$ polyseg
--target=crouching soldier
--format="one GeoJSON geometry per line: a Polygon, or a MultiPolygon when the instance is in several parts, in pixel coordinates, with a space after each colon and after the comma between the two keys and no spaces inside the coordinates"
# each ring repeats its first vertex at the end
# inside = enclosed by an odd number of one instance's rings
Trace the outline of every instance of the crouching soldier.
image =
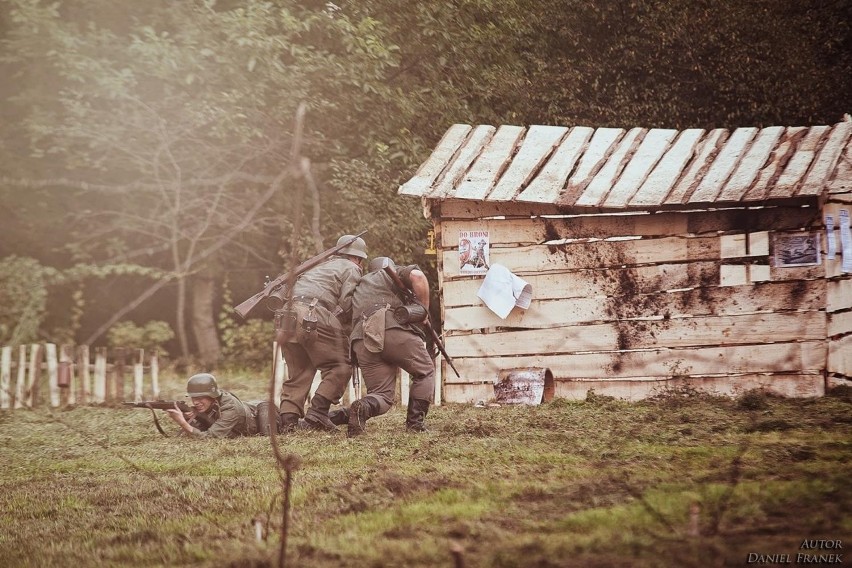
{"type": "Polygon", "coordinates": [[[293,286],[289,305],[291,309],[284,316],[290,320],[289,325],[295,332],[278,331],[277,340],[281,345],[289,376],[283,381],[280,405],[280,430],[285,433],[296,430],[303,415],[303,424],[310,429],[334,432],[337,426],[347,422],[345,413],[329,412],[331,405],[338,403],[352,374],[348,338],[351,328],[353,290],[361,277],[363,260],[367,258],[366,243],[360,237],[352,241],[353,235],[342,235],[336,243],[352,242],[326,261],[300,275],[293,286]],[[317,370],[321,372],[321,382],[310,402],[310,407],[306,413],[304,407],[317,370]]]}
{"type": "Polygon", "coordinates": [[[410,374],[411,383],[406,420],[407,431],[421,432],[426,431],[424,422],[434,393],[435,370],[433,361],[426,348],[424,333],[414,324],[423,322],[428,317],[429,287],[425,274],[415,265],[397,267],[389,257],[376,257],[369,265],[368,273],[363,276],[356,287],[352,298],[353,314],[352,349],[356,356],[368,394],[352,403],[349,409],[348,437],[364,434],[366,420],[387,413],[394,401],[397,371],[400,367],[410,374]],[[404,285],[411,290],[426,310],[412,310],[410,305],[400,310],[408,316],[397,320],[398,308],[404,307],[403,294],[386,271],[386,267],[396,273],[404,285]]]}
{"type": "Polygon", "coordinates": [[[197,438],[232,438],[259,434],[268,436],[270,427],[268,401],[254,401],[246,403],[231,393],[220,389],[214,376],[208,373],[199,373],[188,379],[186,396],[190,398],[193,410],[185,414],[177,408],[165,410],[169,415],[181,428],[181,434],[197,438]]]}

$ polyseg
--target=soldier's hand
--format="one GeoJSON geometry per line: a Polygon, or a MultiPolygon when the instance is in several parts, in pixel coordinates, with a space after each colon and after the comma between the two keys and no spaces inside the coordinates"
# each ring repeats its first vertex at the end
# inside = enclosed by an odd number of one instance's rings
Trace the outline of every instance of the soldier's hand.
{"type": "Polygon", "coordinates": [[[179,424],[185,423],[186,419],[183,412],[175,404],[175,408],[169,409],[164,410],[169,416],[172,420],[179,424]]]}

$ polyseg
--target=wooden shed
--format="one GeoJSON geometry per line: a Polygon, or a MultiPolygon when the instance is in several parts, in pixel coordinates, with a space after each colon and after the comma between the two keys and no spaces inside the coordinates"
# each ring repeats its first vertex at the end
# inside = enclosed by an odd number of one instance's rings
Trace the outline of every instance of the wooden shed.
{"type": "Polygon", "coordinates": [[[847,119],[832,126],[673,130],[605,127],[452,125],[414,176],[399,188],[399,195],[419,197],[435,231],[444,341],[461,375],[460,379],[442,362],[443,399],[453,403],[492,399],[496,381],[514,369],[548,369],[553,378],[555,396],[582,400],[589,392],[637,400],[676,385],[730,395],[757,387],[794,397],[820,396],[835,382],[845,382],[852,374],[852,240],[848,223],[852,204],[852,122],[847,119]],[[527,308],[515,307],[503,318],[478,297],[486,275],[497,265],[531,286],[532,298],[527,308]]]}

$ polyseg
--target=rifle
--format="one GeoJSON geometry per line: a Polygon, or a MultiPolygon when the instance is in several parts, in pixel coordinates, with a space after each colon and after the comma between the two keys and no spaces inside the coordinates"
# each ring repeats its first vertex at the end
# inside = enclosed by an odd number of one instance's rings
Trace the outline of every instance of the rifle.
{"type": "Polygon", "coordinates": [[[384,266],[384,270],[391,278],[396,286],[403,295],[406,302],[419,306],[426,314],[426,318],[421,324],[429,331],[434,343],[457,376],[460,378],[460,374],[454,365],[452,359],[446,351],[437,333],[432,326],[426,309],[416,296],[402,281],[392,266],[384,266]]]}
{"type": "Polygon", "coordinates": [[[261,291],[234,307],[234,311],[244,320],[260,301],[267,299],[269,307],[274,311],[284,307],[288,293],[286,285],[291,278],[295,278],[318,265],[325,260],[349,245],[368,231],[365,230],[340,244],[326,250],[305,261],[292,270],[281,274],[272,281],[267,283],[261,291]]]}
{"type": "MultiPolygon", "coordinates": [[[[156,401],[124,402],[122,405],[139,408],[147,408],[151,410],[155,425],[160,433],[164,436],[168,436],[161,426],[154,410],[155,409],[165,410],[174,409],[176,404],[181,412],[185,413],[195,410],[183,401],[170,401],[158,400],[156,401]]],[[[209,429],[213,422],[206,414],[196,414],[194,418],[199,424],[203,430],[209,429]]]]}
{"type": "Polygon", "coordinates": [[[130,406],[140,408],[147,408],[165,410],[174,409],[176,405],[182,412],[186,413],[194,410],[185,401],[173,401],[157,400],[155,401],[127,402],[122,403],[126,406],[130,406]]]}

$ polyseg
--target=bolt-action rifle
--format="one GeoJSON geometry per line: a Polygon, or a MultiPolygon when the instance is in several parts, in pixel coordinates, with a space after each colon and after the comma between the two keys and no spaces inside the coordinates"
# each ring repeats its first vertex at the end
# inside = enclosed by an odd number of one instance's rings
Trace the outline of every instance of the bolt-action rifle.
{"type": "Polygon", "coordinates": [[[430,334],[435,345],[438,349],[459,379],[460,375],[453,363],[452,359],[446,351],[437,333],[432,326],[426,309],[417,297],[415,293],[404,284],[392,266],[384,266],[384,270],[391,278],[396,286],[404,297],[405,302],[416,305],[423,309],[426,317],[422,324],[430,334]]]}
{"type": "Polygon", "coordinates": [[[261,291],[234,307],[234,311],[243,319],[263,300],[267,299],[267,306],[274,311],[283,308],[286,303],[289,292],[287,288],[288,281],[315,267],[327,259],[352,243],[368,231],[365,230],[340,244],[328,249],[305,261],[293,269],[280,275],[265,285],[261,291]]]}
{"type": "MultiPolygon", "coordinates": [[[[159,432],[165,436],[167,435],[161,426],[154,410],[156,409],[163,410],[167,410],[174,409],[176,404],[179,410],[184,413],[190,412],[195,410],[184,401],[176,400],[167,401],[161,400],[154,401],[124,402],[125,406],[150,409],[156,426],[159,432]]],[[[195,414],[194,419],[198,421],[201,430],[205,430],[209,428],[213,422],[210,417],[204,414],[195,414]]]]}

